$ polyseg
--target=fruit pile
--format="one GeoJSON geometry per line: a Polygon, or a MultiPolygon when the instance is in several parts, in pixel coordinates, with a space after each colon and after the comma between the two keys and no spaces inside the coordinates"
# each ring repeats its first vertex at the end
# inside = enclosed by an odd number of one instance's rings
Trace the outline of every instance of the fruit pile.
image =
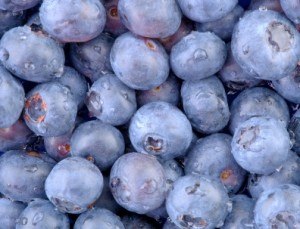
{"type": "Polygon", "coordinates": [[[168,0],[0,0],[0,228],[7,229],[178,229],[300,229],[300,4],[300,0],[168,0]]]}

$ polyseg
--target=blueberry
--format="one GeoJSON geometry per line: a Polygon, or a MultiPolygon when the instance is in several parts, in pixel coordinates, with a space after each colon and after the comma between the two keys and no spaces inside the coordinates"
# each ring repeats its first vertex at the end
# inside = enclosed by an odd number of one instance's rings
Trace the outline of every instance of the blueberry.
{"type": "Polygon", "coordinates": [[[3,65],[15,75],[22,79],[35,82],[46,82],[62,75],[63,73],[65,58],[63,50],[53,39],[42,33],[33,31],[30,27],[26,26],[21,27],[15,27],[4,34],[0,42],[0,58],[3,65]]]}
{"type": "Polygon", "coordinates": [[[0,36],[2,36],[5,32],[14,27],[16,27],[22,25],[25,18],[26,13],[22,11],[16,12],[8,11],[4,10],[0,10],[0,23],[1,21],[0,28],[0,36]]]}
{"type": "Polygon", "coordinates": [[[72,135],[72,131],[69,131],[69,132],[63,135],[58,136],[54,137],[45,137],[43,138],[44,142],[44,146],[47,153],[50,157],[57,161],[60,161],[69,156],[70,156],[71,147],[70,144],[70,140],[72,135]]]}
{"type": "Polygon", "coordinates": [[[299,90],[300,84],[300,63],[292,73],[285,77],[278,80],[272,81],[274,88],[279,94],[287,100],[294,103],[300,103],[300,94],[299,90]]]}
{"type": "Polygon", "coordinates": [[[81,43],[71,43],[70,48],[70,59],[77,71],[84,75],[90,79],[94,82],[102,76],[108,73],[112,73],[112,70],[109,57],[110,57],[110,53],[114,40],[109,34],[103,33],[95,38],[87,42],[81,43]]]}
{"type": "Polygon", "coordinates": [[[199,132],[207,134],[217,132],[223,129],[227,124],[229,120],[230,116],[229,107],[228,108],[227,97],[223,85],[219,79],[215,75],[205,79],[194,81],[186,81],[182,84],[181,93],[183,108],[188,118],[191,122],[192,126],[199,132]]]}
{"type": "Polygon", "coordinates": [[[78,157],[69,157],[57,163],[48,176],[45,182],[45,191],[48,198],[58,209],[60,212],[64,212],[68,213],[77,214],[81,213],[87,210],[99,197],[102,191],[103,185],[103,177],[99,169],[92,163],[85,159],[78,157]]]}
{"type": "Polygon", "coordinates": [[[249,10],[253,10],[264,9],[276,11],[280,13],[284,12],[283,11],[280,2],[280,0],[251,0],[251,3],[249,7],[249,10]]]}
{"type": "Polygon", "coordinates": [[[280,0],[280,3],[282,7],[284,12],[288,18],[296,24],[300,24],[300,5],[299,0],[280,0]]]}
{"type": "Polygon", "coordinates": [[[179,27],[177,31],[172,35],[164,38],[160,38],[159,40],[160,42],[168,52],[170,52],[172,47],[179,41],[184,37],[189,34],[192,30],[194,26],[194,24],[190,21],[186,20],[188,19],[183,18],[179,27]]]}
{"type": "Polygon", "coordinates": [[[282,185],[276,188],[268,190],[262,193],[257,201],[255,205],[254,212],[254,217],[256,225],[256,228],[260,229],[269,228],[297,228],[300,223],[300,216],[299,212],[300,210],[299,204],[300,194],[300,187],[292,184],[282,185]]]}
{"type": "Polygon", "coordinates": [[[236,6],[238,2],[238,0],[220,0],[216,1],[206,0],[177,0],[178,3],[184,15],[194,21],[203,23],[204,22],[216,21],[217,20],[223,17],[229,13],[236,6]]]}
{"type": "Polygon", "coordinates": [[[261,81],[261,80],[252,77],[240,67],[234,59],[232,53],[231,49],[231,45],[230,42],[227,46],[228,52],[228,56],[226,61],[222,68],[219,72],[219,76],[222,81],[229,89],[236,90],[240,90],[258,85],[261,81]]]}
{"type": "Polygon", "coordinates": [[[74,226],[74,229],[99,229],[97,228],[106,229],[115,229],[113,228],[120,229],[125,229],[125,228],[119,217],[110,211],[106,209],[102,208],[95,208],[83,213],[78,217],[74,226]]]}
{"type": "Polygon", "coordinates": [[[11,199],[17,201],[28,202],[35,198],[46,198],[44,187],[44,183],[48,175],[52,169],[55,163],[56,162],[47,156],[47,155],[31,151],[32,152],[26,152],[18,150],[14,150],[4,153],[0,158],[0,192],[11,199]]]}
{"type": "Polygon", "coordinates": [[[283,98],[273,91],[267,88],[259,87],[254,87],[256,88],[247,89],[241,92],[233,101],[230,108],[231,115],[230,120],[230,130],[233,134],[239,125],[247,120],[252,117],[271,117],[280,121],[286,126],[287,126],[290,118],[288,106],[283,98]]]}
{"type": "Polygon", "coordinates": [[[119,80],[116,76],[112,74],[108,74],[95,81],[91,88],[89,89],[86,100],[86,104],[91,116],[96,117],[100,120],[104,122],[115,126],[122,125],[128,122],[135,112],[137,108],[136,98],[135,91],[129,88],[119,80]]]}
{"type": "Polygon", "coordinates": [[[210,179],[204,176],[187,175],[180,178],[174,183],[174,187],[169,194],[166,201],[166,205],[168,213],[172,221],[180,228],[202,228],[213,229],[222,226],[225,219],[231,208],[231,204],[224,186],[218,181],[210,179]]]}
{"type": "Polygon", "coordinates": [[[226,134],[216,133],[198,140],[194,147],[188,152],[187,157],[185,163],[185,174],[193,174],[204,175],[212,177],[221,181],[227,189],[230,194],[235,193],[239,190],[243,183],[245,178],[246,173],[236,162],[231,153],[231,143],[232,137],[226,134]]]}
{"type": "Polygon", "coordinates": [[[119,0],[118,7],[118,11],[121,19],[124,25],[131,31],[136,34],[144,37],[155,38],[163,38],[174,34],[179,27],[181,22],[181,12],[175,0],[158,0],[154,1],[148,0],[119,0]]]}
{"type": "Polygon", "coordinates": [[[32,8],[40,2],[40,0],[24,0],[20,1],[10,0],[1,0],[0,3],[0,9],[3,10],[14,11],[12,12],[20,11],[32,8]]]}
{"type": "Polygon", "coordinates": [[[243,15],[244,14],[244,10],[241,6],[237,5],[236,4],[235,8],[223,17],[215,21],[208,22],[204,23],[197,23],[196,26],[197,31],[201,32],[205,32],[210,31],[214,33],[219,37],[224,40],[230,40],[232,35],[233,29],[235,25],[238,21],[243,15]]]}
{"type": "Polygon", "coordinates": [[[37,199],[33,201],[29,203],[29,204],[20,215],[18,219],[17,220],[16,229],[21,229],[48,228],[52,228],[69,229],[70,227],[69,222],[69,218],[64,214],[59,212],[51,202],[47,200],[46,200],[37,199]]]}
{"type": "Polygon", "coordinates": [[[0,65],[0,92],[1,90],[0,97],[0,128],[7,128],[14,124],[19,118],[21,114],[22,110],[24,106],[25,93],[22,84],[16,79],[7,71],[2,67],[0,65]]]}
{"type": "Polygon", "coordinates": [[[170,61],[171,67],[175,74],[180,78],[184,80],[197,80],[201,79],[206,78],[214,74],[220,70],[225,62],[227,56],[227,52],[225,43],[218,37],[214,34],[209,32],[202,33],[194,31],[183,38],[171,48],[170,61]]]}
{"type": "Polygon", "coordinates": [[[74,125],[77,112],[77,105],[74,98],[72,93],[68,88],[57,82],[50,82],[37,85],[35,88],[34,88],[27,94],[26,99],[24,113],[24,118],[29,128],[38,135],[49,137],[57,136],[62,135],[68,132],[74,125]]]}
{"type": "Polygon", "coordinates": [[[107,0],[104,2],[104,6],[106,10],[106,15],[107,15],[105,28],[103,30],[113,34],[114,35],[118,36],[128,31],[128,30],[125,26],[121,21],[120,16],[118,10],[118,4],[119,0],[107,0]]]}
{"type": "Polygon", "coordinates": [[[241,67],[255,78],[267,80],[276,80],[284,77],[291,73],[295,68],[300,58],[300,35],[292,24],[284,17],[279,13],[269,10],[256,10],[249,13],[245,14],[243,18],[239,21],[235,27],[232,38],[232,52],[235,59],[241,67]],[[253,31],[253,26],[257,28],[253,31]]]}
{"type": "Polygon", "coordinates": [[[139,106],[142,106],[148,103],[162,101],[167,102],[175,106],[179,103],[180,97],[180,84],[178,80],[174,75],[170,75],[166,81],[160,85],[152,89],[148,90],[137,91],[137,101],[139,106]]]}
{"type": "Polygon", "coordinates": [[[159,207],[163,202],[166,196],[166,179],[164,171],[160,163],[152,156],[139,153],[128,153],[118,158],[118,159],[114,164],[111,170],[110,177],[110,189],[115,199],[121,206],[130,211],[140,214],[144,214],[159,207]]]}
{"type": "Polygon", "coordinates": [[[94,162],[98,166],[101,171],[109,168],[115,161],[118,158],[123,154],[125,149],[125,145],[123,137],[119,130],[112,126],[108,124],[103,123],[100,121],[96,120],[83,123],[76,128],[71,138],[71,155],[83,157],[94,162]]]}
{"type": "Polygon", "coordinates": [[[141,90],[148,90],[160,85],[166,80],[169,74],[169,60],[166,52],[160,43],[152,39],[139,37],[129,32],[124,34],[123,34],[117,38],[111,50],[110,57],[111,65],[117,77],[128,86],[134,89],[141,90]]]}
{"type": "Polygon", "coordinates": [[[239,165],[246,170],[252,173],[267,175],[280,168],[287,159],[288,157],[290,146],[290,140],[289,135],[284,125],[276,119],[263,117],[253,117],[240,124],[235,131],[232,141],[232,154],[239,165]]]}
{"type": "Polygon", "coordinates": [[[224,229],[229,229],[236,228],[243,229],[254,228],[253,221],[254,217],[253,213],[254,207],[255,202],[251,199],[248,197],[244,195],[237,195],[232,197],[232,211],[227,217],[224,224],[221,228],[224,229]]]}
{"type": "Polygon", "coordinates": [[[192,130],[191,125],[187,118],[177,107],[165,102],[153,102],[145,105],[136,112],[131,121],[129,128],[129,135],[131,143],[138,152],[144,152],[158,157],[164,160],[171,159],[185,154],[192,140],[192,130]]]}
{"type": "Polygon", "coordinates": [[[289,154],[288,158],[285,163],[283,163],[281,167],[270,175],[259,175],[251,174],[248,180],[248,189],[250,193],[253,198],[257,199],[263,191],[269,190],[283,184],[291,184],[300,185],[300,159],[295,153],[291,151],[289,154]]]}
{"type": "Polygon", "coordinates": [[[56,82],[58,82],[63,85],[70,89],[70,90],[74,97],[74,99],[77,104],[79,108],[83,106],[85,97],[86,94],[88,89],[88,85],[87,82],[83,76],[79,74],[76,70],[70,67],[64,67],[64,72],[62,76],[53,80],[56,82]]]}
{"type": "Polygon", "coordinates": [[[19,216],[26,206],[23,204],[19,202],[14,202],[8,199],[4,198],[0,198],[0,227],[4,229],[15,229],[16,222],[19,216]]]}
{"type": "Polygon", "coordinates": [[[21,120],[18,120],[17,122],[10,126],[6,128],[0,128],[0,151],[4,152],[9,150],[20,149],[26,146],[26,145],[29,141],[32,135],[32,133],[28,128],[25,123],[21,120]]]}
{"type": "Polygon", "coordinates": [[[63,0],[65,1],[57,0],[44,0],[40,8],[40,18],[43,28],[52,36],[62,42],[84,42],[92,39],[98,36],[103,30],[105,25],[106,19],[106,14],[105,9],[101,1],[97,0],[63,0]]]}

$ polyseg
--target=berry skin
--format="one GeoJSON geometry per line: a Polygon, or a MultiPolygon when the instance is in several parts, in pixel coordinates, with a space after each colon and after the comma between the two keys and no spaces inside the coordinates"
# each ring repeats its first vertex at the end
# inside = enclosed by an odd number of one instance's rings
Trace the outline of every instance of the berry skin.
{"type": "Polygon", "coordinates": [[[19,202],[15,202],[5,198],[0,198],[0,222],[1,228],[10,229],[14,229],[19,216],[22,212],[25,209],[26,205],[19,202]]]}

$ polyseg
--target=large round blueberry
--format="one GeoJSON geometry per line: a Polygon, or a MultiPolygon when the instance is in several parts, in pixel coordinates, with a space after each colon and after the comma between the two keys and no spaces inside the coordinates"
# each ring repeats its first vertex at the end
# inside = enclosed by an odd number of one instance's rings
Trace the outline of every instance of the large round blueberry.
{"type": "Polygon", "coordinates": [[[180,9],[177,4],[176,0],[158,0],[154,1],[150,0],[119,0],[118,7],[118,11],[121,19],[123,23],[128,29],[134,33],[144,37],[157,38],[163,38],[174,34],[179,27],[181,22],[181,13],[180,9]]]}
{"type": "Polygon", "coordinates": [[[300,35],[293,24],[280,14],[270,10],[256,10],[245,15],[236,25],[232,38],[232,50],[234,58],[241,67],[255,78],[270,80],[276,80],[284,77],[291,73],[295,68],[300,58],[300,35]]]}
{"type": "Polygon", "coordinates": [[[35,200],[29,203],[29,204],[20,215],[18,219],[17,220],[16,229],[21,229],[48,228],[52,228],[69,229],[70,227],[69,222],[69,218],[64,214],[58,211],[55,207],[50,201],[46,200],[39,199],[35,199],[35,200]]]}
{"type": "Polygon", "coordinates": [[[229,127],[232,134],[234,133],[236,129],[239,125],[247,120],[252,117],[271,117],[280,121],[286,126],[288,125],[290,117],[289,110],[288,106],[283,98],[273,91],[267,88],[259,87],[254,87],[256,88],[247,89],[241,92],[234,100],[231,105],[230,110],[231,114],[229,127]]]}
{"type": "Polygon", "coordinates": [[[57,136],[62,135],[68,132],[74,126],[77,113],[77,105],[74,97],[70,90],[65,86],[57,82],[48,82],[50,83],[39,84],[28,93],[26,97],[25,107],[24,114],[24,118],[29,128],[38,135],[45,136],[57,136]]]}
{"type": "Polygon", "coordinates": [[[184,80],[197,80],[201,79],[206,78],[214,74],[220,70],[225,62],[227,56],[227,52],[225,43],[218,37],[213,33],[207,32],[203,33],[197,32],[193,32],[182,38],[178,43],[177,43],[172,47],[170,57],[170,62],[172,69],[176,75],[180,78],[184,80]]]}
{"type": "Polygon", "coordinates": [[[235,193],[239,190],[243,183],[245,178],[246,173],[236,162],[231,153],[231,144],[232,136],[225,134],[218,133],[203,138],[198,140],[188,153],[185,162],[185,174],[194,174],[205,175],[216,178],[222,182],[227,189],[229,193],[235,193]]]}
{"type": "Polygon", "coordinates": [[[231,209],[231,204],[225,188],[220,182],[204,176],[187,175],[180,178],[174,183],[174,187],[168,195],[166,202],[167,211],[172,221],[180,228],[204,228],[211,229],[222,226],[225,219],[228,213],[231,209]]]}
{"type": "Polygon", "coordinates": [[[87,42],[81,43],[70,43],[70,58],[73,65],[76,70],[90,79],[94,82],[102,76],[108,73],[112,72],[110,61],[110,54],[111,48],[114,42],[114,40],[109,34],[103,33],[95,38],[87,42]]]}
{"type": "Polygon", "coordinates": [[[246,170],[252,173],[262,174],[267,175],[273,172],[277,169],[280,168],[287,159],[289,154],[290,146],[290,138],[285,126],[276,119],[263,117],[252,117],[237,127],[232,140],[232,153],[238,164],[246,170]]]}
{"type": "Polygon", "coordinates": [[[124,83],[130,87],[134,89],[143,90],[148,90],[160,85],[166,80],[169,74],[169,59],[167,54],[161,44],[154,40],[147,38],[139,37],[129,32],[120,36],[116,39],[114,44],[111,50],[110,59],[112,67],[117,77],[124,83]]]}
{"type": "Polygon", "coordinates": [[[215,21],[223,17],[229,13],[237,4],[239,0],[217,0],[213,1],[209,0],[177,0],[178,3],[184,15],[194,21],[199,22],[204,22],[215,21]]]}
{"type": "Polygon", "coordinates": [[[164,159],[170,159],[185,154],[192,140],[192,130],[191,125],[187,118],[177,107],[165,102],[153,102],[145,105],[136,112],[131,121],[129,128],[129,132],[131,143],[138,152],[144,152],[158,157],[164,159]]]}
{"type": "Polygon", "coordinates": [[[120,205],[126,209],[140,214],[144,214],[159,207],[163,202],[166,196],[166,179],[164,171],[160,163],[152,156],[139,153],[129,153],[122,156],[116,161],[111,170],[110,177],[110,185],[111,191],[115,199],[120,205]]]}
{"type": "Polygon", "coordinates": [[[262,193],[260,197],[257,201],[255,205],[254,212],[254,216],[256,228],[260,229],[273,228],[297,228],[300,224],[300,208],[299,204],[300,196],[300,187],[295,185],[290,184],[286,184],[273,189],[268,190],[262,193]]]}
{"type": "Polygon", "coordinates": [[[279,168],[276,171],[269,175],[262,175],[252,174],[249,176],[248,183],[248,190],[253,198],[255,199],[259,198],[260,194],[265,191],[275,188],[283,184],[291,184],[300,185],[300,159],[294,152],[290,151],[288,158],[284,164],[279,168]]]}
{"type": "Polygon", "coordinates": [[[15,27],[4,34],[0,42],[0,58],[3,65],[15,75],[22,79],[35,82],[46,82],[62,75],[63,74],[65,58],[62,47],[52,39],[40,31],[35,31],[27,25],[22,27],[15,27]]]}
{"type": "Polygon", "coordinates": [[[92,39],[99,35],[103,30],[105,25],[106,19],[106,14],[105,9],[101,1],[97,0],[63,0],[65,1],[57,0],[44,0],[40,8],[40,18],[43,28],[52,36],[62,42],[84,42],[92,39]]]}
{"type": "Polygon", "coordinates": [[[59,211],[68,213],[77,214],[81,213],[87,210],[99,197],[102,191],[103,185],[103,177],[99,169],[92,163],[85,159],[78,157],[69,157],[57,163],[47,178],[45,182],[45,189],[48,199],[57,207],[59,211]]]}
{"type": "Polygon", "coordinates": [[[4,229],[15,229],[15,227],[17,220],[19,216],[22,212],[25,209],[26,205],[19,202],[15,202],[5,198],[0,198],[0,227],[4,229]]]}
{"type": "Polygon", "coordinates": [[[208,134],[217,132],[223,129],[227,124],[230,118],[230,114],[228,105],[227,98],[224,87],[221,81],[215,76],[210,77],[205,79],[194,81],[186,81],[182,84],[181,93],[183,108],[185,112],[193,127],[199,132],[208,134]]]}
{"type": "Polygon", "coordinates": [[[102,208],[94,208],[80,215],[77,219],[74,226],[74,229],[100,229],[98,228],[105,229],[125,229],[125,228],[119,217],[110,211],[106,209],[102,208]]]}
{"type": "Polygon", "coordinates": [[[7,71],[2,67],[0,67],[0,128],[7,128],[14,124],[19,118],[23,109],[24,105],[25,94],[24,89],[21,83],[16,79],[7,71]]]}
{"type": "Polygon", "coordinates": [[[104,170],[110,167],[115,161],[118,158],[123,154],[125,149],[125,145],[123,137],[120,131],[114,127],[108,124],[103,123],[98,120],[86,122],[77,127],[74,132],[71,138],[71,152],[72,156],[78,156],[86,158],[93,161],[99,168],[99,169],[104,170]]]}
{"type": "Polygon", "coordinates": [[[115,126],[122,125],[128,122],[135,112],[137,107],[135,91],[127,86],[119,80],[116,76],[112,74],[108,74],[95,81],[89,90],[87,96],[86,100],[86,104],[91,116],[96,117],[100,120],[104,122],[115,126]]]}
{"type": "Polygon", "coordinates": [[[55,161],[50,158],[44,154],[40,154],[36,152],[26,152],[18,150],[15,150],[7,152],[0,157],[0,192],[11,199],[24,202],[28,202],[35,198],[46,198],[44,184],[45,180],[55,164],[55,161]]]}

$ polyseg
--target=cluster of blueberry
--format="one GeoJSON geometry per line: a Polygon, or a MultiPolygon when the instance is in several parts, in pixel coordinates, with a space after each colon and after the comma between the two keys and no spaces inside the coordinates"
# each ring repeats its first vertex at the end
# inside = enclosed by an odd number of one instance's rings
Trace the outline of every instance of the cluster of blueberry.
{"type": "Polygon", "coordinates": [[[149,0],[0,0],[0,215],[0,228],[7,229],[160,229],[252,229],[300,229],[300,102],[300,0],[294,0],[149,0]]]}

